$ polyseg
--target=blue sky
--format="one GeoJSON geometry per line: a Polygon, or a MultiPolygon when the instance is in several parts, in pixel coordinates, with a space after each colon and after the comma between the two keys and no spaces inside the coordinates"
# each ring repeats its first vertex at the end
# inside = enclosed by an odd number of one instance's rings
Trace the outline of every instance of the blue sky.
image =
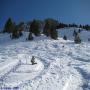
{"type": "Polygon", "coordinates": [[[90,24],[90,0],[0,0],[0,28],[4,28],[3,27],[7,19],[10,17],[14,20],[13,21],[17,22],[24,21],[26,22],[34,19],[39,19],[43,20],[47,18],[53,18],[57,20],[61,21],[65,23],[74,23],[74,22],[78,24],[90,24]]]}

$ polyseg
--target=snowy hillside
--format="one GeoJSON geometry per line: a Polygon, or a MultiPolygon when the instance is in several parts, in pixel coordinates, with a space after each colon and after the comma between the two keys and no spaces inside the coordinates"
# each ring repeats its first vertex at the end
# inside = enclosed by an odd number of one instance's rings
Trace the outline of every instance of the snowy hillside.
{"type": "Polygon", "coordinates": [[[13,90],[13,89],[17,88],[17,90],[90,90],[90,41],[87,41],[90,36],[90,32],[85,31],[81,31],[80,35],[82,39],[82,43],[80,44],[75,44],[72,38],[74,36],[72,36],[74,29],[75,28],[71,28],[67,29],[62,29],[58,31],[60,36],[58,39],[59,40],[53,40],[43,35],[39,36],[40,37],[35,37],[33,41],[26,41],[28,34],[27,32],[24,33],[24,37],[23,35],[20,39],[15,40],[11,40],[8,34],[0,34],[0,89],[3,88],[3,89],[10,88],[13,90]],[[33,65],[31,64],[31,60],[32,56],[35,56],[35,62],[38,64],[33,65]],[[67,35],[67,38],[70,39],[66,41],[61,38],[65,35],[63,34],[67,35]]]}
{"type": "MultiPolygon", "coordinates": [[[[63,28],[65,29],[60,29],[58,30],[59,34],[60,35],[58,36],[63,38],[64,34],[65,35],[67,36],[67,39],[72,40],[74,39],[73,35],[74,29],[77,33],[79,31],[79,28],[63,28]]],[[[88,38],[90,38],[90,32],[83,29],[80,29],[81,30],[80,35],[81,40],[84,42],[88,41],[88,38]]]]}

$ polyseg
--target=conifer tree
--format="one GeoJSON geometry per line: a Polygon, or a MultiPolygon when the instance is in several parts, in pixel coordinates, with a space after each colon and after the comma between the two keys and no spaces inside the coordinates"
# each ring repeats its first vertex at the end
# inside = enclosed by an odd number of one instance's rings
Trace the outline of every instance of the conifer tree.
{"type": "Polygon", "coordinates": [[[50,37],[53,39],[57,40],[58,36],[58,34],[55,28],[52,27],[50,31],[50,37]]]}
{"type": "Polygon", "coordinates": [[[76,36],[75,34],[74,42],[77,44],[81,43],[81,40],[78,32],[76,36]]]}
{"type": "Polygon", "coordinates": [[[10,33],[14,30],[13,23],[11,18],[10,18],[6,21],[5,26],[3,32],[6,33],[4,32],[10,33]]]}
{"type": "Polygon", "coordinates": [[[77,33],[74,29],[73,36],[76,36],[77,34],[77,33]]]}
{"type": "Polygon", "coordinates": [[[18,29],[18,26],[14,24],[14,29],[12,33],[12,37],[11,35],[12,39],[16,39],[20,37],[18,29]]]}
{"type": "Polygon", "coordinates": [[[65,40],[67,40],[67,38],[65,34],[63,38],[65,40]]]}
{"type": "Polygon", "coordinates": [[[22,22],[20,22],[17,26],[19,37],[23,35],[22,31],[24,31],[24,23],[22,22]]]}
{"type": "Polygon", "coordinates": [[[33,40],[32,32],[29,32],[28,39],[29,40],[33,40]]]}
{"type": "Polygon", "coordinates": [[[43,32],[46,36],[49,36],[53,39],[57,39],[58,37],[58,33],[56,29],[57,27],[57,21],[56,21],[52,19],[46,19],[45,22],[45,24],[43,32]]]}
{"type": "Polygon", "coordinates": [[[40,34],[40,28],[38,20],[33,20],[30,26],[30,30],[29,31],[33,33],[35,36],[39,36],[40,34]]]}

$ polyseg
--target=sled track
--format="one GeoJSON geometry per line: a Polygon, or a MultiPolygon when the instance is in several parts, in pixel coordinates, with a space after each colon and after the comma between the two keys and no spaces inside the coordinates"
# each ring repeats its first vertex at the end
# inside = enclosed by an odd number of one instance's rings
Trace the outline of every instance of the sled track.
{"type": "Polygon", "coordinates": [[[16,65],[7,72],[0,78],[1,84],[2,86],[4,78],[10,73],[12,72],[16,72],[15,71],[21,64],[20,60],[16,65]]]}
{"type": "Polygon", "coordinates": [[[90,90],[90,84],[89,86],[90,78],[90,73],[86,72],[84,69],[77,67],[74,68],[82,75],[83,79],[84,82],[82,86],[83,90],[90,90]]]}
{"type": "Polygon", "coordinates": [[[85,70],[85,69],[80,66],[84,65],[88,65],[86,64],[90,62],[90,60],[89,59],[85,59],[81,57],[69,55],[72,59],[76,60],[81,62],[81,64],[75,64],[70,66],[72,66],[77,70],[82,77],[83,85],[81,86],[83,89],[84,90],[90,90],[90,73],[85,70]]]}
{"type": "MultiPolygon", "coordinates": [[[[40,61],[41,59],[41,63],[42,62],[44,66],[44,70],[41,71],[40,74],[33,79],[32,80],[36,80],[39,79],[37,78],[42,79],[42,75],[44,75],[49,67],[50,65],[50,63],[46,62],[47,61],[41,58],[37,57],[40,61]]],[[[28,84],[30,85],[31,81],[31,80],[29,80],[25,81],[25,82],[20,84],[17,86],[15,87],[21,87],[28,84]]]]}

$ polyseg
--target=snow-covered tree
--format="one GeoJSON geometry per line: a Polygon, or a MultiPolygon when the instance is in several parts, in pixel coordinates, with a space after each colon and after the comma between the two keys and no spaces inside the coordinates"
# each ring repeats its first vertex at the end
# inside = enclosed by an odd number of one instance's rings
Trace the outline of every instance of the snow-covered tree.
{"type": "Polygon", "coordinates": [[[78,32],[76,36],[75,34],[74,41],[76,44],[82,43],[81,42],[81,40],[78,32]]]}

